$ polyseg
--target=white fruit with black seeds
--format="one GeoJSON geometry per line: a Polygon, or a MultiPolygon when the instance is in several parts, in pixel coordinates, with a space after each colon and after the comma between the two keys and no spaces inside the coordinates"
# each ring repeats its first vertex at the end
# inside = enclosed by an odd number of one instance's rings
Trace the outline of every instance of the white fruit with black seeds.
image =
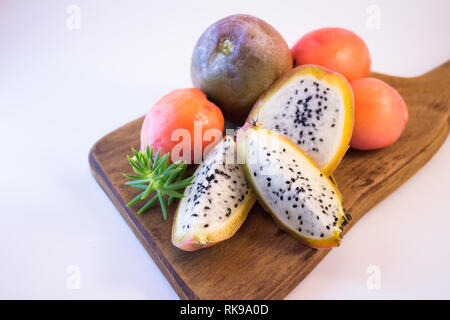
{"type": "Polygon", "coordinates": [[[191,185],[187,187],[177,209],[172,230],[172,241],[175,246],[187,251],[191,251],[210,246],[227,239],[234,235],[244,221],[255,200],[255,196],[246,179],[242,166],[236,163],[236,143],[233,137],[227,136],[219,142],[194,173],[194,178],[191,185]]]}
{"type": "Polygon", "coordinates": [[[345,215],[340,194],[335,186],[328,178],[302,150],[284,136],[261,128],[246,124],[240,131],[238,135],[238,153],[241,160],[244,164],[245,171],[249,181],[254,189],[259,201],[281,227],[305,243],[316,248],[327,248],[339,245],[343,227],[349,218],[345,215]]]}

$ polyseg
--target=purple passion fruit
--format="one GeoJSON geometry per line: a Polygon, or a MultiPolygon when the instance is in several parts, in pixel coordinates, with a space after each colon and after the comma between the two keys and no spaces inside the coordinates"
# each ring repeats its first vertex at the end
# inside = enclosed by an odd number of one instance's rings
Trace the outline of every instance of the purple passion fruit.
{"type": "Polygon", "coordinates": [[[293,63],[290,50],[285,40],[273,27],[261,19],[248,15],[239,14],[227,17],[218,21],[209,27],[201,36],[194,49],[191,65],[191,75],[194,86],[204,91],[209,99],[219,106],[227,117],[237,122],[244,121],[248,113],[259,96],[279,78],[292,69],[293,63]]]}

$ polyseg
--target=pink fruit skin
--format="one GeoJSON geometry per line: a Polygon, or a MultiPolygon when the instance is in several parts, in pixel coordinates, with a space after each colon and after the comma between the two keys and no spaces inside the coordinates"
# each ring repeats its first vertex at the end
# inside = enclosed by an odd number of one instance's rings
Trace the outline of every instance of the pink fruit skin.
{"type": "Polygon", "coordinates": [[[191,239],[181,243],[172,242],[176,247],[185,251],[195,251],[212,246],[218,243],[219,242],[213,242],[209,243],[206,245],[199,245],[192,239],[191,239]]]}
{"type": "Polygon", "coordinates": [[[362,150],[371,150],[385,147],[391,145],[399,138],[405,127],[408,120],[408,110],[405,102],[397,90],[381,80],[373,78],[362,78],[351,82],[355,101],[355,114],[353,134],[350,144],[351,148],[362,150]]]}
{"type": "MultiPolygon", "coordinates": [[[[144,150],[148,145],[154,148],[155,152],[160,148],[163,155],[171,151],[180,141],[171,139],[173,132],[178,129],[186,130],[190,136],[191,158],[191,164],[194,157],[195,138],[203,138],[202,134],[211,129],[216,129],[220,132],[223,132],[224,122],[223,114],[220,109],[207,99],[206,95],[198,89],[191,88],[173,90],[158,100],[145,117],[141,130],[140,136],[141,140],[141,149],[144,150]],[[195,121],[201,122],[201,128],[200,137],[196,137],[195,128],[195,121]]],[[[201,152],[213,141],[201,140],[197,143],[202,147],[201,152]]],[[[180,160],[173,153],[172,155],[172,161],[180,160]]]]}
{"type": "Polygon", "coordinates": [[[311,64],[319,65],[343,75],[349,81],[367,76],[370,71],[371,59],[369,51],[364,41],[356,34],[348,30],[341,28],[323,28],[305,34],[292,48],[292,55],[296,62],[296,65],[311,64]]]}

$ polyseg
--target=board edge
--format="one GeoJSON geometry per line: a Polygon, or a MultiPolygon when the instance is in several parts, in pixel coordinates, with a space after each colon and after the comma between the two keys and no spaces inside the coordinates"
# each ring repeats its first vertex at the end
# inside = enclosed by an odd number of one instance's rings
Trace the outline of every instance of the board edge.
{"type": "Polygon", "coordinates": [[[169,262],[164,257],[161,251],[154,243],[151,236],[136,219],[132,213],[127,210],[124,202],[118,199],[122,199],[115,190],[95,156],[95,150],[99,143],[109,135],[106,135],[95,143],[89,152],[88,159],[92,175],[111,201],[118,210],[135,235],[143,245],[144,247],[155,263],[164,275],[180,298],[184,300],[189,299],[196,300],[200,299],[189,287],[173,268],[171,267],[169,262]]]}

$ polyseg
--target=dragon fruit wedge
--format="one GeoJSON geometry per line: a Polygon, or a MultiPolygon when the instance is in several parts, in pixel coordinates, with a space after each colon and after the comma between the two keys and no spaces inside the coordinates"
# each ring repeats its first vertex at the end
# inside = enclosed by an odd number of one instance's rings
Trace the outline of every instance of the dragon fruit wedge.
{"type": "Polygon", "coordinates": [[[353,97],[351,88],[346,79],[341,75],[318,66],[310,65],[303,65],[294,69],[285,75],[272,86],[259,98],[249,115],[247,121],[262,127],[285,135],[309,155],[323,172],[328,176],[332,173],[348,149],[353,127],[353,97]]]}
{"type": "Polygon", "coordinates": [[[309,246],[316,248],[329,248],[339,245],[343,228],[350,218],[344,211],[340,194],[335,186],[329,179],[305,153],[289,139],[282,135],[247,123],[239,130],[237,138],[239,163],[244,163],[244,170],[248,180],[254,190],[259,201],[262,205],[273,217],[279,226],[309,246]]]}
{"type": "Polygon", "coordinates": [[[226,135],[222,141],[218,143],[194,173],[194,178],[191,185],[186,188],[184,195],[180,202],[175,215],[172,231],[172,242],[176,247],[188,251],[193,251],[216,244],[233,236],[243,223],[254,203],[256,198],[245,177],[242,165],[237,164],[236,158],[236,145],[235,138],[226,135]]]}

